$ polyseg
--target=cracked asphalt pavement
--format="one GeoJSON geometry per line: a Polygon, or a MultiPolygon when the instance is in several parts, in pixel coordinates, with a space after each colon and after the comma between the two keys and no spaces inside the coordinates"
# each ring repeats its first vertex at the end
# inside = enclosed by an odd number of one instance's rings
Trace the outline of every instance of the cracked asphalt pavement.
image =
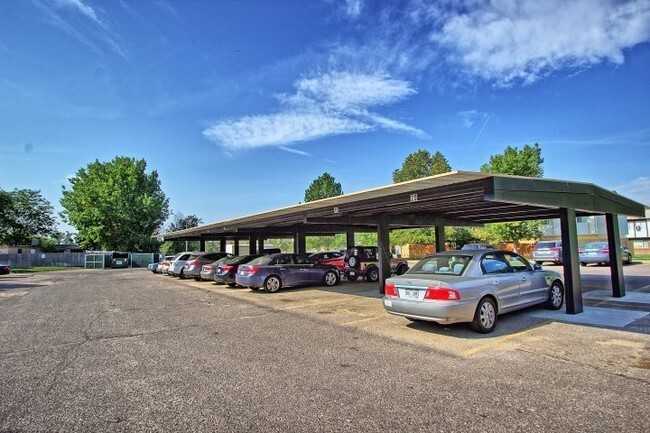
{"type": "Polygon", "coordinates": [[[0,432],[145,432],[154,431],[229,432],[248,431],[271,432],[389,431],[466,432],[564,432],[568,431],[645,432],[650,424],[648,334],[539,321],[514,328],[518,315],[506,319],[501,333],[488,338],[457,328],[410,327],[405,319],[367,311],[381,302],[376,298],[307,289],[287,290],[272,295],[220,288],[209,283],[186,282],[137,269],[68,271],[43,273],[20,279],[0,279],[0,432]]]}

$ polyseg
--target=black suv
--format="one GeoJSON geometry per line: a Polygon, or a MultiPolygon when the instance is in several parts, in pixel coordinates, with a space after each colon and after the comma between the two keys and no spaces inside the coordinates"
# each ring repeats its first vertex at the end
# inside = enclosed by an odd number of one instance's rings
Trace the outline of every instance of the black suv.
{"type": "MultiPolygon", "coordinates": [[[[377,252],[377,247],[373,246],[356,246],[346,250],[344,261],[344,274],[347,279],[352,281],[356,280],[359,276],[365,277],[367,281],[374,282],[379,281],[379,272],[377,252]]],[[[390,255],[390,264],[392,273],[399,275],[404,274],[409,268],[408,264],[404,259],[395,258],[390,255]]]]}

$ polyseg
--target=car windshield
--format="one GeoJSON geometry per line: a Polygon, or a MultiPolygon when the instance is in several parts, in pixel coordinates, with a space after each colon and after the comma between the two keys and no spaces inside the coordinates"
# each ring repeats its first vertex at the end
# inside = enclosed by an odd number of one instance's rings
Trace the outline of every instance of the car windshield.
{"type": "Polygon", "coordinates": [[[445,274],[462,275],[471,259],[471,255],[454,255],[442,254],[440,255],[433,255],[425,258],[412,267],[408,274],[445,274]]]}

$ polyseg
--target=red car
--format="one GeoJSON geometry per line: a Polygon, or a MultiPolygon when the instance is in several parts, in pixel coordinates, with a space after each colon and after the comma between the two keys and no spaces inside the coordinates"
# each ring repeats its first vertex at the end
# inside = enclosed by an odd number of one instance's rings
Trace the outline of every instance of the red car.
{"type": "Polygon", "coordinates": [[[7,264],[0,264],[0,275],[5,274],[10,274],[11,270],[11,266],[7,264]]]}
{"type": "Polygon", "coordinates": [[[334,251],[329,252],[322,252],[311,254],[309,257],[310,261],[315,264],[323,264],[328,265],[335,266],[341,271],[343,271],[345,266],[344,262],[344,258],[345,254],[342,252],[334,251]]]}

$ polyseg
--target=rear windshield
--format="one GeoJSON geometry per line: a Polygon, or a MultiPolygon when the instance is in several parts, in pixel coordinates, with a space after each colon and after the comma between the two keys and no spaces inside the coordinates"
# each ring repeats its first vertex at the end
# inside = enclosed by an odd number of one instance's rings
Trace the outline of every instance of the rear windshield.
{"type": "Polygon", "coordinates": [[[585,244],[584,248],[587,249],[603,249],[607,247],[607,243],[605,242],[592,242],[585,244]]]}
{"type": "Polygon", "coordinates": [[[115,259],[124,259],[128,258],[128,253],[116,252],[115,251],[112,255],[112,258],[115,259]]]}
{"type": "Polygon", "coordinates": [[[472,257],[468,255],[434,255],[423,259],[411,268],[408,274],[449,274],[462,275],[466,268],[472,257]]]}
{"type": "Polygon", "coordinates": [[[548,249],[556,247],[556,242],[539,242],[536,246],[537,249],[548,249]]]}
{"type": "Polygon", "coordinates": [[[268,265],[273,261],[274,257],[270,256],[263,256],[255,259],[247,263],[247,264],[254,265],[268,265]]]}

